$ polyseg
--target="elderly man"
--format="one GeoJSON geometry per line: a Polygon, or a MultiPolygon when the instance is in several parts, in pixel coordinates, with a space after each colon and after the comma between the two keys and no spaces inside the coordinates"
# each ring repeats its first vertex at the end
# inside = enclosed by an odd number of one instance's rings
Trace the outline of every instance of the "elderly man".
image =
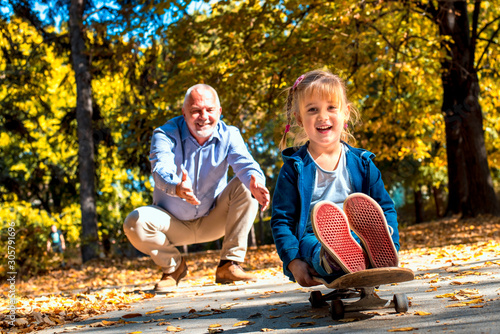
{"type": "Polygon", "coordinates": [[[199,84],[187,89],[182,110],[182,116],[175,117],[154,131],[151,145],[150,158],[155,185],[153,195],[153,205],[138,208],[128,215],[124,223],[124,231],[131,243],[140,251],[151,256],[154,262],[162,268],[163,276],[154,288],[158,292],[165,292],[177,285],[187,272],[187,266],[176,246],[213,241],[224,236],[219,264],[216,271],[216,283],[229,283],[241,280],[245,281],[254,279],[253,275],[244,272],[240,265],[246,255],[248,235],[258,210],[258,202],[264,211],[269,203],[269,193],[265,186],[265,178],[257,162],[252,158],[237,128],[225,124],[220,118],[222,110],[217,93],[210,85],[199,84]],[[232,166],[235,176],[228,184],[227,179],[228,166],[232,166]]]}

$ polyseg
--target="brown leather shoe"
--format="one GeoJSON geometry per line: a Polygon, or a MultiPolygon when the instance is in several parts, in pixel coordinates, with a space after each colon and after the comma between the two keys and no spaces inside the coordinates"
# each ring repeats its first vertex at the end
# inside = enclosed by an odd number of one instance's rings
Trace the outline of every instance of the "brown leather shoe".
{"type": "Polygon", "coordinates": [[[256,277],[254,275],[245,273],[241,266],[240,266],[238,262],[231,261],[216,269],[216,283],[227,284],[231,283],[235,281],[255,281],[256,277]]]}
{"type": "Polygon", "coordinates": [[[177,286],[180,280],[186,276],[187,272],[187,266],[183,257],[178,268],[174,272],[169,274],[163,273],[163,275],[159,282],[156,283],[155,288],[155,292],[167,292],[172,290],[172,287],[177,286]]]}

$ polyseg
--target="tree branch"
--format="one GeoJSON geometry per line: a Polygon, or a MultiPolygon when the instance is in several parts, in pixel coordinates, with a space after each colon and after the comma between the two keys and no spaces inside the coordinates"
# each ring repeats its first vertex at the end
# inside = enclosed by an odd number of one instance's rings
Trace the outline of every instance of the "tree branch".
{"type": "Polygon", "coordinates": [[[478,68],[480,64],[488,49],[491,44],[498,44],[498,43],[493,41],[498,34],[500,30],[500,25],[494,32],[488,41],[488,43],[484,49],[480,57],[477,62],[477,66],[478,68]]]}
{"type": "Polygon", "coordinates": [[[430,20],[431,18],[434,22],[435,21],[439,13],[439,11],[434,5],[432,1],[428,1],[425,5],[421,2],[423,1],[410,1],[412,0],[409,1],[424,12],[422,13],[426,13],[430,14],[430,20]]]}
{"type": "Polygon", "coordinates": [[[493,20],[489,22],[479,31],[478,36],[482,34],[490,25],[499,20],[500,20],[500,16],[497,17],[493,20]]]}

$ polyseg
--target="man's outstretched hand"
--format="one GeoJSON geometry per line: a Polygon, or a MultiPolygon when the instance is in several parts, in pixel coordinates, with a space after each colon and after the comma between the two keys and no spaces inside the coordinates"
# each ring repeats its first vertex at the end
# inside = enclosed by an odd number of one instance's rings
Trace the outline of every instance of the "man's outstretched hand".
{"type": "Polygon", "coordinates": [[[188,175],[186,170],[182,169],[182,177],[181,181],[176,187],[176,195],[181,198],[187,200],[185,201],[193,205],[198,205],[201,203],[196,197],[192,188],[192,183],[188,175]]]}
{"type": "Polygon", "coordinates": [[[250,186],[250,190],[255,199],[257,200],[262,207],[262,211],[266,210],[270,202],[270,197],[269,192],[266,187],[259,183],[254,175],[252,175],[251,178],[250,186]]]}

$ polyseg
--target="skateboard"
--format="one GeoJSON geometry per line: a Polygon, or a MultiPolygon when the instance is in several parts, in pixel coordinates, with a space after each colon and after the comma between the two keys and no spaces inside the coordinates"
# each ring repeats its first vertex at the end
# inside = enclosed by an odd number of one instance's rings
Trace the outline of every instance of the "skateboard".
{"type": "Polygon", "coordinates": [[[381,299],[375,292],[375,289],[381,285],[410,281],[414,279],[414,274],[412,270],[404,268],[394,267],[384,267],[364,270],[344,275],[329,283],[321,278],[315,277],[314,279],[327,287],[334,290],[326,294],[322,294],[321,291],[312,291],[309,300],[313,308],[319,308],[327,305],[327,301],[331,301],[330,314],[333,320],[338,320],[344,318],[345,313],[355,311],[372,310],[386,308],[394,308],[396,312],[401,313],[407,312],[409,308],[409,302],[406,294],[402,293],[395,294],[392,300],[381,299]],[[352,301],[343,301],[343,299],[359,298],[358,300],[352,301]]]}

